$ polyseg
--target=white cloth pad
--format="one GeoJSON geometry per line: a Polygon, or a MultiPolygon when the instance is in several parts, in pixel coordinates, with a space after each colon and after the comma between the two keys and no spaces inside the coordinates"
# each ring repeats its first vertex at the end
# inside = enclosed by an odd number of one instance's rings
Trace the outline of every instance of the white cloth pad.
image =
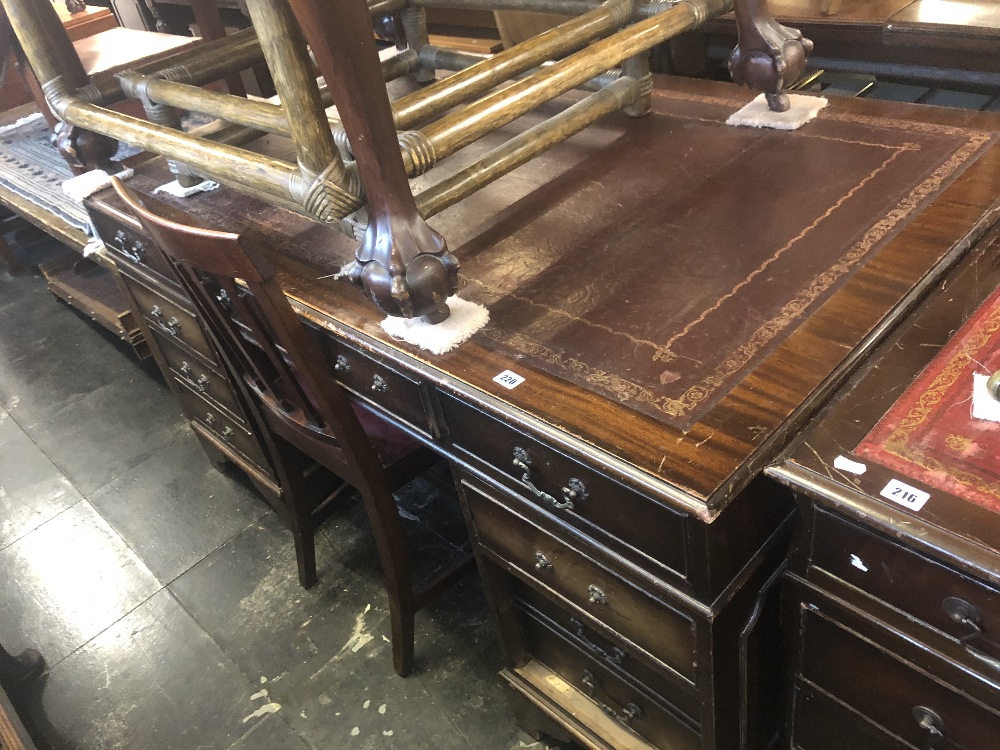
{"type": "Polygon", "coordinates": [[[794,130],[816,117],[820,110],[827,106],[828,100],[823,97],[789,94],[790,106],[786,112],[774,112],[769,109],[764,94],[760,94],[749,103],[729,117],[726,122],[727,125],[788,130],[794,130]]]}

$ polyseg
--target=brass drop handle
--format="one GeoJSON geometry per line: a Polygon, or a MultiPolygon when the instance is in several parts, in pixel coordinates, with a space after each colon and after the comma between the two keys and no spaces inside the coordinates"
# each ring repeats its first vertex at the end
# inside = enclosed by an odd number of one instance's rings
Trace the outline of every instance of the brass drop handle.
{"type": "Polygon", "coordinates": [[[159,327],[166,333],[172,336],[177,336],[180,332],[180,322],[175,316],[171,316],[169,321],[158,305],[154,305],[150,311],[150,315],[156,322],[159,327]]]}
{"type": "MultiPolygon", "coordinates": [[[[567,499],[561,502],[551,495],[538,488],[532,481],[531,472],[532,468],[531,459],[526,450],[520,447],[514,447],[512,466],[523,473],[519,481],[537,498],[556,509],[574,509],[572,499],[567,499]]],[[[567,492],[579,492],[578,489],[563,488],[564,498],[568,497],[567,492]]],[[[569,484],[574,488],[579,480],[571,479],[569,484]]],[[[582,487],[582,482],[578,485],[582,487]]]]}
{"type": "Polygon", "coordinates": [[[179,370],[180,374],[184,375],[185,377],[190,378],[192,374],[192,369],[189,363],[185,359],[182,363],[179,370]]]}
{"type": "Polygon", "coordinates": [[[387,393],[389,388],[388,383],[379,375],[374,375],[372,382],[371,389],[374,393],[381,394],[387,393]]]}
{"type": "Polygon", "coordinates": [[[551,561],[545,554],[540,551],[535,551],[535,562],[534,566],[536,570],[549,570],[553,568],[553,565],[551,561]]]}
{"type": "Polygon", "coordinates": [[[193,381],[196,388],[200,392],[205,393],[207,389],[206,387],[209,382],[209,378],[206,374],[202,373],[193,381]]]}
{"type": "Polygon", "coordinates": [[[974,642],[978,641],[982,642],[988,640],[984,636],[980,623],[982,615],[980,609],[971,603],[957,597],[948,597],[942,601],[942,608],[952,621],[967,628],[968,632],[959,638],[959,642],[963,645],[969,655],[1000,673],[1000,660],[987,654],[975,646],[974,642]]]}
{"type": "Polygon", "coordinates": [[[588,592],[589,596],[588,600],[591,604],[606,605],[608,600],[607,596],[603,590],[594,584],[590,584],[588,587],[588,592]]]}
{"type": "Polygon", "coordinates": [[[350,365],[347,359],[344,355],[337,355],[334,366],[334,372],[338,374],[346,374],[350,372],[350,365]]]}
{"type": "Polygon", "coordinates": [[[589,697],[608,715],[617,721],[627,726],[631,726],[631,721],[642,719],[644,715],[642,709],[631,701],[623,707],[621,712],[616,711],[613,707],[596,698],[596,682],[594,674],[588,670],[583,670],[581,681],[583,692],[589,697]]]}
{"type": "Polygon", "coordinates": [[[618,647],[612,647],[611,651],[609,652],[589,639],[585,631],[583,623],[576,619],[571,617],[569,620],[569,625],[576,637],[586,649],[598,657],[620,667],[626,655],[624,651],[618,647]]]}
{"type": "Polygon", "coordinates": [[[925,733],[924,747],[928,750],[934,750],[939,747],[944,738],[943,729],[943,720],[938,713],[931,709],[923,706],[915,706],[912,710],[913,715],[919,726],[925,733]]]}

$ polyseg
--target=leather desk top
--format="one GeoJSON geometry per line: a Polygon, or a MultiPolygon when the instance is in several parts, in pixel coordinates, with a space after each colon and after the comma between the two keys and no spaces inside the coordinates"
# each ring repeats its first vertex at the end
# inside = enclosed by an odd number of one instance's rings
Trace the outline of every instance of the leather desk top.
{"type": "Polygon", "coordinates": [[[802,491],[819,505],[831,507],[987,581],[1000,585],[1000,502],[997,498],[996,459],[1000,424],[971,417],[973,374],[992,372],[1000,360],[1000,317],[998,235],[994,229],[991,242],[983,242],[946,277],[915,314],[902,323],[787,452],[783,460],[767,470],[768,474],[802,491]],[[928,495],[922,506],[892,500],[893,493],[882,494],[893,479],[928,495]],[[833,466],[838,455],[863,464],[866,470],[860,474],[833,466]]]}
{"type": "MultiPolygon", "coordinates": [[[[958,258],[991,225],[1000,191],[1000,151],[993,144],[994,115],[838,99],[815,121],[793,135],[731,128],[721,122],[751,96],[731,85],[667,78],[659,80],[654,115],[637,121],[615,116],[431,220],[463,264],[463,294],[491,307],[492,326],[449,354],[437,357],[393,341],[378,327],[380,316],[349,283],[329,279],[353,254],[353,242],[333,231],[224,189],[172,203],[214,226],[266,234],[287,292],[305,316],[343,337],[374,350],[427,381],[511,422],[627,484],[709,520],[769,461],[821,400],[861,359],[900,311],[912,306],[941,269],[958,258]],[[706,393],[684,412],[657,407],[699,387],[706,393]],[[527,378],[510,392],[492,380],[507,368],[527,378]],[[668,348],[706,321],[711,323],[682,347],[668,348]],[[643,390],[659,389],[654,399],[634,397],[643,390]]],[[[129,183],[142,192],[169,179],[161,162],[154,162],[129,183]]],[[[268,136],[258,146],[272,154],[287,152],[287,144],[268,136]]],[[[493,135],[478,146],[483,150],[500,140],[493,135]]]]}

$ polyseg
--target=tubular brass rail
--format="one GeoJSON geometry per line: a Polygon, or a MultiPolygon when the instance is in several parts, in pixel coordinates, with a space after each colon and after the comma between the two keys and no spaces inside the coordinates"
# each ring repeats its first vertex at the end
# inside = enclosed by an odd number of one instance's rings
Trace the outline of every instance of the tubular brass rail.
{"type": "Polygon", "coordinates": [[[685,0],[659,14],[634,24],[614,35],[593,43],[585,50],[578,52],[492,94],[488,94],[475,102],[424,127],[422,131],[438,159],[442,159],[549,100],[564,93],[621,62],[683,32],[696,27],[706,18],[733,10],[733,0],[685,0]]]}
{"type": "Polygon", "coordinates": [[[570,20],[529,40],[497,54],[489,59],[397,100],[392,104],[398,130],[407,130],[516,76],[547,61],[577,49],[625,24],[631,16],[633,0],[608,0],[596,9],[582,16],[570,20]]]}
{"type": "Polygon", "coordinates": [[[527,162],[552,147],[581,131],[600,118],[632,103],[642,96],[642,87],[639,81],[623,76],[560,113],[517,135],[452,176],[431,186],[416,196],[418,209],[425,218],[431,217],[527,162]]]}

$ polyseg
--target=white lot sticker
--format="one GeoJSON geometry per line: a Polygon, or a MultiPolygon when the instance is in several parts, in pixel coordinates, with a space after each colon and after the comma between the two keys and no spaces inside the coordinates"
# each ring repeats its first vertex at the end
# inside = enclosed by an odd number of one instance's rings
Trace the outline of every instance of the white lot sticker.
{"type": "Polygon", "coordinates": [[[881,496],[892,501],[897,503],[914,511],[918,511],[923,508],[930,496],[928,493],[908,485],[896,479],[892,479],[888,483],[881,492],[881,496]]]}
{"type": "Polygon", "coordinates": [[[865,464],[851,460],[843,456],[837,456],[834,461],[834,468],[840,470],[849,472],[855,474],[860,475],[865,473],[867,468],[865,464]]]}
{"type": "Polygon", "coordinates": [[[509,370],[505,370],[494,378],[494,382],[498,383],[508,389],[513,389],[525,381],[525,378],[509,370]]]}

